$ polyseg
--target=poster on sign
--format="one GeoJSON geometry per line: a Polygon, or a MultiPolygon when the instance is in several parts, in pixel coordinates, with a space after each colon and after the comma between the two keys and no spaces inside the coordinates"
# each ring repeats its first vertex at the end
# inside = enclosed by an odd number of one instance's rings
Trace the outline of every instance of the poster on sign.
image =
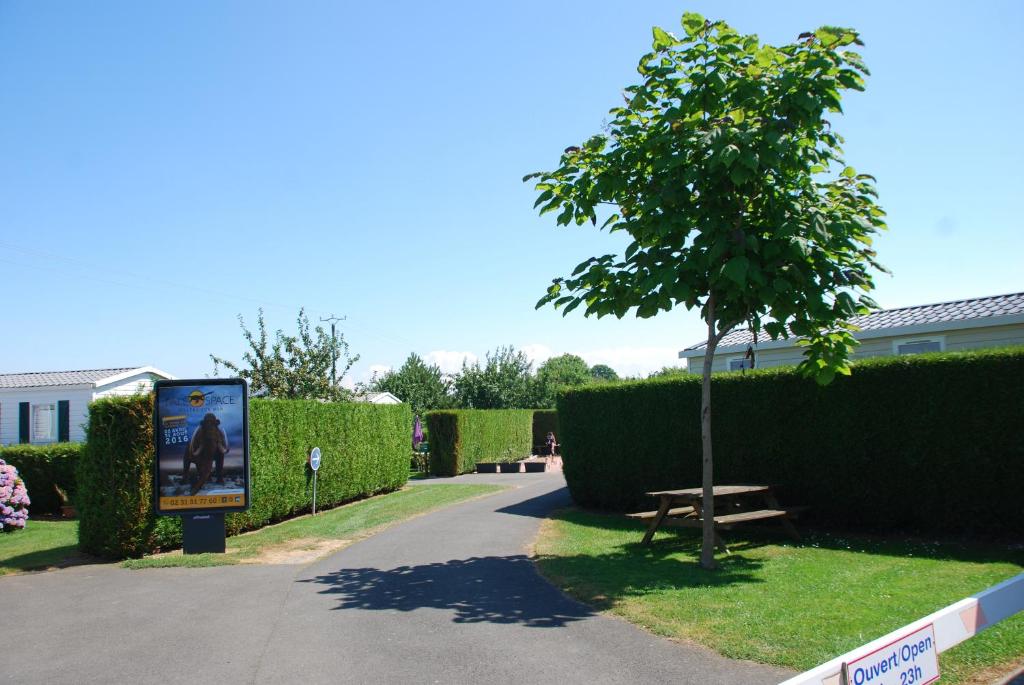
{"type": "Polygon", "coordinates": [[[159,381],[155,384],[154,437],[156,455],[154,492],[156,513],[166,515],[240,511],[246,510],[250,504],[247,385],[243,379],[203,379],[191,380],[159,381]]]}

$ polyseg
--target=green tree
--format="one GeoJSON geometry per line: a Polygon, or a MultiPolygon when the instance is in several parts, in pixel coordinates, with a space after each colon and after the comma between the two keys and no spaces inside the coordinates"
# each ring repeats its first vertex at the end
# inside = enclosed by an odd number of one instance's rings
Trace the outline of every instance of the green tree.
{"type": "Polygon", "coordinates": [[[619,380],[619,376],[615,370],[609,366],[604,364],[598,364],[591,367],[590,372],[591,376],[595,379],[603,381],[614,381],[619,380]]]}
{"type": "MultiPolygon", "coordinates": [[[[638,317],[649,317],[679,305],[699,310],[708,328],[702,394],[703,480],[705,501],[711,502],[713,478],[710,387],[711,362],[718,342],[731,329],[743,325],[776,339],[791,333],[804,339],[805,357],[800,367],[823,384],[849,371],[847,357],[854,343],[850,318],[877,306],[866,294],[873,286],[871,267],[882,269],[871,248],[872,235],[885,226],[872,179],[842,162],[841,138],[824,114],[839,111],[842,90],[863,90],[867,67],[849,46],[862,44],[852,29],[825,27],[799,36],[795,42],[776,47],[690,12],[682,16],[683,38],[654,27],[652,51],[641,58],[638,68],[642,81],[625,89],[625,106],[613,109],[605,132],[565,150],[557,170],[533,174],[541,214],[558,210],[557,225],[594,223],[613,231],[624,231],[633,239],[621,257],[609,254],[583,261],[568,278],[556,278],[537,307],[552,303],[568,312],[583,304],[587,315],[621,317],[634,308],[638,317]]],[[[711,517],[705,517],[701,565],[714,567],[711,517]]]]}
{"type": "Polygon", "coordinates": [[[555,406],[555,396],[560,388],[584,385],[593,381],[589,367],[583,359],[575,355],[569,354],[564,354],[559,356],[550,358],[540,365],[537,372],[537,396],[535,406],[542,408],[550,408],[555,406]]]}
{"type": "Polygon", "coordinates": [[[464,362],[460,372],[454,379],[454,393],[456,405],[462,408],[487,409],[533,408],[537,400],[537,384],[532,372],[532,364],[524,353],[510,346],[498,348],[494,353],[487,353],[485,365],[481,366],[479,362],[470,365],[464,362]]]}
{"type": "Polygon", "coordinates": [[[222,367],[248,382],[251,393],[273,398],[296,399],[315,399],[338,401],[350,398],[351,393],[339,384],[360,355],[350,356],[348,344],[342,334],[334,338],[320,326],[312,328],[304,309],[300,309],[297,321],[297,334],[293,336],[284,334],[281,330],[276,331],[273,342],[270,341],[261,307],[258,316],[258,326],[255,334],[246,327],[243,317],[239,314],[238,319],[248,348],[239,364],[211,354],[216,377],[222,367]],[[340,361],[341,372],[332,379],[332,365],[336,360],[340,361]]]}
{"type": "Polygon", "coordinates": [[[452,381],[442,373],[437,365],[427,364],[416,353],[411,353],[402,366],[397,370],[390,371],[372,380],[368,385],[369,390],[375,392],[389,392],[410,405],[414,415],[422,415],[425,411],[452,407],[453,399],[451,395],[452,381]]]}
{"type": "Polygon", "coordinates": [[[684,375],[690,373],[686,367],[681,367],[665,366],[658,370],[648,375],[648,378],[660,378],[684,375]]]}

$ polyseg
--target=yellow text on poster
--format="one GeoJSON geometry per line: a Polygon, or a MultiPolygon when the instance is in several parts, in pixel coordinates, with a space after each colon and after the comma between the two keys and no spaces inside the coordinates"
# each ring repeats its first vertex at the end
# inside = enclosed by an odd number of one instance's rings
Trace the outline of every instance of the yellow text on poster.
{"type": "Polygon", "coordinates": [[[159,497],[160,510],[207,509],[212,509],[222,507],[241,507],[245,505],[245,494],[229,494],[227,495],[206,495],[171,497],[159,497]]]}

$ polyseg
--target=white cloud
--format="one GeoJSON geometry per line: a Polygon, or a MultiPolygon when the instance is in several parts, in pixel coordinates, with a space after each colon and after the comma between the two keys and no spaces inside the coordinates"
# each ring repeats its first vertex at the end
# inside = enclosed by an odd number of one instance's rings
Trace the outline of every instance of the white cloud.
{"type": "MultiPolygon", "coordinates": [[[[614,369],[621,377],[630,376],[645,376],[666,366],[685,367],[687,361],[678,358],[679,347],[651,347],[617,347],[603,348],[586,351],[570,350],[569,352],[583,358],[588,365],[605,364],[614,369]]],[[[542,343],[533,343],[517,348],[526,354],[534,364],[534,370],[546,360],[557,355],[552,349],[542,343]]]]}
{"type": "Polygon", "coordinates": [[[631,376],[645,376],[666,366],[686,366],[685,360],[679,359],[678,354],[679,348],[673,347],[616,347],[584,351],[578,353],[589,365],[606,364],[615,370],[620,377],[631,376]]]}
{"type": "Polygon", "coordinates": [[[541,344],[529,344],[518,349],[524,353],[533,364],[535,369],[546,360],[554,356],[554,352],[548,346],[541,344]]]}
{"type": "Polygon", "coordinates": [[[464,361],[468,364],[472,365],[478,361],[479,357],[475,354],[471,352],[466,352],[442,350],[435,350],[425,354],[424,359],[427,364],[437,365],[444,374],[453,374],[458,373],[461,369],[464,361]]]}
{"type": "Polygon", "coordinates": [[[393,368],[387,365],[378,364],[374,364],[369,367],[368,372],[371,379],[375,376],[379,377],[391,371],[393,368]]]}

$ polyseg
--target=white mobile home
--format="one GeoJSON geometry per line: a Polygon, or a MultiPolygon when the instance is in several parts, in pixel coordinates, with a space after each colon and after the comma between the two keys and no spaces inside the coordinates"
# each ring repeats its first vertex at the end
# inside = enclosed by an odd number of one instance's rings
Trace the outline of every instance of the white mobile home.
{"type": "MultiPolygon", "coordinates": [[[[910,354],[922,352],[956,351],[1017,345],[1024,345],[1024,292],[876,311],[850,320],[861,329],[853,334],[861,344],[853,350],[852,359],[910,354]]],[[[736,329],[724,336],[716,349],[712,365],[714,372],[790,365],[798,364],[803,358],[803,349],[797,345],[797,337],[773,341],[762,333],[758,343],[748,329],[736,329]]],[[[679,357],[687,360],[690,372],[701,374],[707,342],[700,342],[680,352],[679,357]]]]}
{"type": "Polygon", "coordinates": [[[0,445],[23,443],[40,444],[69,441],[80,442],[85,439],[85,426],[88,420],[88,403],[103,397],[130,395],[152,391],[154,380],[174,378],[170,375],[151,366],[73,371],[0,374],[0,445]]]}

